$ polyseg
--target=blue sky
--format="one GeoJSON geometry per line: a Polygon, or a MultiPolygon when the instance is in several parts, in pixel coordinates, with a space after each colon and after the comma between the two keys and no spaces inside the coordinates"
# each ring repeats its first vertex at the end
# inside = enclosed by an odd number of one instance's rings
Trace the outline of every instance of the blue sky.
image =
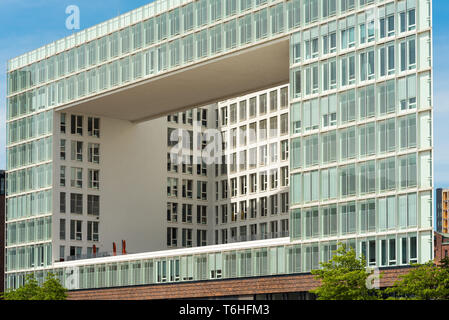
{"type": "MultiPolygon", "coordinates": [[[[81,20],[81,30],[146,4],[151,0],[0,0],[0,154],[0,168],[4,168],[6,163],[5,154],[5,122],[6,64],[7,60],[69,35],[73,32],[65,28],[66,15],[65,10],[67,6],[75,4],[80,8],[81,20]]],[[[434,156],[435,168],[435,187],[449,187],[449,131],[447,127],[449,122],[449,65],[446,60],[449,53],[449,0],[433,0],[434,83],[434,132],[435,152],[434,156]]]]}

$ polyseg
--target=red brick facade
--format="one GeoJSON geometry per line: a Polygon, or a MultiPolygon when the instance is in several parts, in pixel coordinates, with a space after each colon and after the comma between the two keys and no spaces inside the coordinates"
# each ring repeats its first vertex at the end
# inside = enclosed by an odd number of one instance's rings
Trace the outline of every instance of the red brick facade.
{"type": "Polygon", "coordinates": [[[449,234],[445,234],[437,232],[434,232],[434,260],[437,265],[440,261],[446,257],[449,257],[449,234]]]}
{"type": "MultiPolygon", "coordinates": [[[[89,290],[71,291],[68,295],[68,299],[73,300],[141,300],[164,299],[184,299],[207,298],[233,296],[243,296],[272,293],[282,293],[307,292],[317,287],[320,283],[313,276],[309,274],[303,275],[270,276],[266,277],[212,281],[206,281],[186,283],[166,284],[137,286],[133,287],[113,288],[89,290]]],[[[380,286],[385,287],[392,286],[399,276],[408,273],[410,268],[396,268],[380,271],[384,274],[380,281],[380,286]]]]}

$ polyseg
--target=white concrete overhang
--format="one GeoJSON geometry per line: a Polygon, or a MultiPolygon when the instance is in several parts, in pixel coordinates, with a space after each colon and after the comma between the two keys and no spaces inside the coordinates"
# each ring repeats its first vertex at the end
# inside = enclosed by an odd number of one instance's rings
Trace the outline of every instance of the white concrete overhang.
{"type": "Polygon", "coordinates": [[[267,88],[289,82],[289,38],[285,37],[260,44],[213,58],[185,67],[100,93],[57,108],[57,112],[64,110],[74,113],[81,113],[126,120],[133,122],[140,122],[164,116],[175,112],[206,105],[243,94],[267,88]]]}

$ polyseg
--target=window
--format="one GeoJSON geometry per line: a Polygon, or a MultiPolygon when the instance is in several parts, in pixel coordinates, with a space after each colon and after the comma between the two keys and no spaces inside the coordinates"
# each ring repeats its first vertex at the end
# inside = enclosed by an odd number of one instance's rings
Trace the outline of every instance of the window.
{"type": "Polygon", "coordinates": [[[390,119],[388,120],[380,121],[377,128],[378,134],[378,142],[379,152],[382,153],[391,152],[395,150],[396,146],[396,126],[395,119],[390,119]]]}
{"type": "Polygon", "coordinates": [[[192,247],[192,229],[187,229],[183,228],[182,231],[182,246],[185,247],[192,247]]]}
{"type": "Polygon", "coordinates": [[[71,219],[70,232],[70,240],[76,240],[81,241],[82,239],[82,221],[72,220],[71,219]]]}
{"type": "Polygon", "coordinates": [[[60,132],[64,134],[66,133],[66,115],[65,113],[61,113],[60,116],[60,132]]]}
{"type": "Polygon", "coordinates": [[[400,72],[413,69],[417,68],[416,67],[416,41],[415,37],[411,37],[413,38],[409,38],[405,41],[400,42],[399,45],[400,50],[399,54],[400,58],[400,72]]]}
{"type": "Polygon", "coordinates": [[[278,171],[277,169],[273,169],[271,170],[270,171],[270,189],[276,189],[278,186],[278,171]]]}
{"type": "Polygon", "coordinates": [[[207,230],[197,230],[197,246],[206,246],[207,244],[207,230]]]}
{"type": "Polygon", "coordinates": [[[359,186],[360,194],[362,194],[371,193],[376,191],[376,172],[375,161],[370,161],[368,162],[359,164],[359,175],[358,173],[359,181],[359,186]]]}
{"type": "Polygon", "coordinates": [[[236,123],[237,119],[237,104],[235,103],[230,105],[230,123],[232,124],[236,123]]]}
{"type": "Polygon", "coordinates": [[[261,197],[259,201],[260,205],[260,216],[262,217],[266,217],[268,212],[268,210],[267,197],[261,197]]]}
{"type": "Polygon", "coordinates": [[[66,185],[66,167],[64,166],[60,166],[60,185],[61,187],[65,187],[66,185]]]}
{"type": "Polygon", "coordinates": [[[301,70],[298,68],[293,70],[290,78],[292,83],[291,84],[292,91],[291,92],[291,98],[293,99],[300,98],[301,96],[302,89],[301,88],[301,70]]]}
{"type": "Polygon", "coordinates": [[[182,222],[185,223],[192,223],[192,207],[194,207],[190,204],[182,204],[182,222]]]}
{"type": "Polygon", "coordinates": [[[178,230],[178,228],[174,228],[170,227],[168,228],[167,229],[167,246],[170,247],[177,247],[177,240],[178,234],[177,236],[178,230]]]}
{"type": "Polygon", "coordinates": [[[64,192],[60,192],[60,198],[59,196],[60,202],[60,210],[59,208],[60,213],[66,213],[66,193],[64,192]]]}
{"type": "Polygon", "coordinates": [[[267,146],[265,145],[259,147],[259,164],[260,166],[264,166],[268,164],[268,161],[267,146]]]}
{"type": "Polygon", "coordinates": [[[349,165],[340,168],[339,171],[340,189],[340,193],[341,197],[345,197],[352,196],[356,194],[356,177],[355,166],[353,165],[349,165]]]}
{"type": "Polygon", "coordinates": [[[83,142],[79,141],[71,141],[71,160],[73,161],[77,161],[82,162],[83,160],[83,142]]]}
{"type": "Polygon", "coordinates": [[[90,215],[99,216],[100,214],[100,196],[96,195],[88,195],[87,198],[87,214],[90,215]]]}
{"type": "Polygon", "coordinates": [[[89,221],[87,223],[87,240],[89,241],[93,241],[98,242],[99,240],[99,222],[95,222],[89,221]]]}
{"type": "Polygon", "coordinates": [[[375,76],[375,59],[374,50],[369,50],[371,51],[363,52],[361,53],[359,58],[360,64],[360,81],[372,80],[375,76]]]}
{"type": "Polygon", "coordinates": [[[83,214],[83,195],[81,194],[77,194],[71,193],[70,196],[70,212],[74,214],[83,214]]]}
{"type": "Polygon", "coordinates": [[[405,2],[400,4],[398,8],[399,14],[399,18],[400,22],[399,23],[400,31],[401,33],[414,30],[416,29],[416,9],[413,7],[405,8],[405,2]]]}
{"type": "Polygon", "coordinates": [[[167,196],[170,197],[177,197],[178,195],[178,179],[176,178],[172,178],[168,177],[167,180],[167,196]]]}
{"type": "Polygon", "coordinates": [[[302,105],[303,113],[302,117],[304,130],[306,131],[315,130],[319,128],[319,100],[317,99],[313,99],[315,100],[304,102],[302,105]]]}
{"type": "Polygon", "coordinates": [[[379,160],[377,164],[378,180],[379,191],[395,190],[396,186],[396,162],[394,157],[393,157],[382,160],[379,160]]]}
{"type": "Polygon", "coordinates": [[[359,117],[360,119],[364,119],[375,116],[375,88],[374,84],[369,86],[360,88],[357,90],[359,109],[359,117]]]}
{"type": "Polygon", "coordinates": [[[289,171],[287,166],[280,168],[281,172],[281,186],[283,187],[287,187],[289,184],[289,171]]]}
{"type": "Polygon", "coordinates": [[[416,227],[417,223],[417,193],[409,193],[411,194],[402,195],[398,196],[398,224],[399,228],[416,227]]]}
{"type": "Polygon", "coordinates": [[[288,213],[289,207],[289,194],[288,192],[286,193],[281,193],[281,213],[288,213]]]}
{"type": "Polygon", "coordinates": [[[356,157],[356,131],[355,127],[349,127],[351,128],[340,130],[339,136],[340,134],[340,160],[351,159],[356,157]]]}
{"type": "Polygon", "coordinates": [[[278,196],[277,194],[275,195],[271,195],[270,198],[270,214],[273,215],[277,215],[279,213],[278,210],[278,196]]]}
{"type": "Polygon", "coordinates": [[[200,224],[207,225],[207,206],[203,206],[199,205],[197,207],[197,224],[200,224]]]}
{"type": "Polygon", "coordinates": [[[88,188],[95,189],[99,189],[99,170],[88,169],[88,188]]]}
{"type": "Polygon", "coordinates": [[[82,188],[83,173],[83,169],[81,168],[73,168],[72,166],[71,171],[71,187],[78,188],[82,188]]]}
{"type": "Polygon", "coordinates": [[[308,167],[320,164],[319,163],[319,152],[318,135],[316,134],[314,135],[303,138],[304,161],[304,167],[308,167]]]}
{"type": "Polygon", "coordinates": [[[337,125],[337,106],[336,95],[332,95],[330,96],[321,98],[320,102],[321,106],[321,124],[322,128],[332,127],[337,125]]]}
{"type": "Polygon", "coordinates": [[[337,134],[335,130],[327,133],[323,133],[321,137],[321,149],[322,163],[325,164],[336,161],[337,159],[337,134]]]}
{"type": "Polygon", "coordinates": [[[344,204],[339,206],[341,232],[342,234],[346,234],[355,233],[356,231],[356,205],[354,202],[350,202],[352,203],[344,204]]]}
{"type": "Polygon", "coordinates": [[[355,46],[355,29],[356,28],[352,27],[347,28],[349,29],[341,30],[341,50],[348,49],[346,48],[351,48],[355,46]]]}
{"type": "Polygon", "coordinates": [[[227,109],[228,111],[227,107],[222,107],[221,110],[221,120],[222,126],[226,126],[228,122],[228,114],[227,109]]]}
{"type": "Polygon", "coordinates": [[[268,181],[267,172],[260,172],[259,176],[260,186],[260,191],[267,191],[268,183],[268,181]]]}
{"type": "Polygon", "coordinates": [[[76,134],[82,136],[83,134],[83,116],[71,115],[71,134],[76,134]]]}
{"type": "Polygon", "coordinates": [[[60,160],[65,160],[66,158],[66,141],[65,139],[61,139],[60,142],[60,160]]]}
{"type": "Polygon", "coordinates": [[[379,69],[379,75],[382,77],[387,75],[391,75],[395,73],[395,44],[393,43],[388,43],[388,44],[384,46],[379,48],[379,59],[378,63],[379,69]]]}
{"type": "Polygon", "coordinates": [[[185,198],[192,199],[193,197],[193,180],[189,180],[183,179],[182,182],[182,197],[185,198]]]}
{"type": "Polygon", "coordinates": [[[197,199],[200,200],[207,200],[207,182],[199,181],[197,181],[197,199]]]}
{"type": "Polygon", "coordinates": [[[413,114],[406,117],[398,118],[399,132],[399,140],[400,148],[403,149],[412,148],[416,147],[417,139],[417,123],[416,114],[413,114]]]}
{"type": "Polygon", "coordinates": [[[345,86],[350,85],[355,83],[355,58],[354,54],[349,56],[345,56],[340,59],[341,77],[341,86],[345,86]]]}
{"type": "Polygon", "coordinates": [[[416,154],[412,154],[404,156],[398,157],[399,180],[401,189],[411,188],[417,186],[417,158],[416,154]]]}
{"type": "Polygon", "coordinates": [[[372,155],[374,155],[376,151],[375,144],[375,126],[374,122],[369,124],[363,125],[359,127],[359,153],[360,157],[364,157],[372,155]]]}
{"type": "Polygon", "coordinates": [[[99,138],[100,136],[100,118],[96,118],[88,117],[88,134],[89,136],[93,136],[99,138]]]}
{"type": "Polygon", "coordinates": [[[239,178],[240,182],[240,195],[246,195],[247,193],[247,176],[245,175],[246,176],[242,176],[239,178]]]}
{"type": "Polygon", "coordinates": [[[338,184],[337,177],[337,168],[331,168],[327,169],[323,169],[320,171],[321,177],[321,196],[322,200],[334,199],[337,198],[337,188],[338,184]]]}
{"type": "Polygon", "coordinates": [[[397,87],[398,95],[399,107],[400,111],[404,111],[416,108],[416,92],[417,90],[416,75],[412,75],[405,78],[398,79],[398,89],[397,87]]]}
{"type": "Polygon", "coordinates": [[[356,109],[355,94],[355,90],[350,90],[339,95],[339,102],[340,120],[341,124],[344,124],[356,120],[356,109]]]}
{"type": "Polygon", "coordinates": [[[300,103],[296,103],[292,105],[291,110],[291,124],[292,134],[296,134],[301,133],[301,105],[300,103]]]}
{"type": "Polygon", "coordinates": [[[395,106],[395,80],[391,80],[384,83],[380,83],[377,88],[377,94],[378,114],[381,115],[389,113],[395,112],[396,107],[395,106]]]}
{"type": "Polygon", "coordinates": [[[66,222],[65,224],[66,220],[64,219],[60,219],[60,240],[65,240],[66,238],[66,222]]]}
{"type": "Polygon", "coordinates": [[[99,164],[100,152],[100,145],[96,143],[88,143],[88,162],[95,163],[99,164]]]}
{"type": "Polygon", "coordinates": [[[303,198],[304,202],[311,202],[318,201],[319,199],[319,173],[316,169],[316,171],[307,172],[303,173],[303,198]]]}

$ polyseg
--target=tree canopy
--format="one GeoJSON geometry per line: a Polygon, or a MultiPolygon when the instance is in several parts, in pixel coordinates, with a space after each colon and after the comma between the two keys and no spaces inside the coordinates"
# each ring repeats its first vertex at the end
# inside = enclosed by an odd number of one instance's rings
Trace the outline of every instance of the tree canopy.
{"type": "Polygon", "coordinates": [[[54,274],[49,273],[44,283],[40,287],[35,277],[31,274],[26,276],[25,285],[18,288],[18,289],[9,291],[3,294],[3,299],[8,300],[65,300],[67,297],[67,290],[61,284],[59,280],[55,278],[54,274]]]}
{"type": "Polygon", "coordinates": [[[358,258],[354,249],[347,250],[345,244],[339,244],[337,249],[329,262],[321,263],[322,269],[310,271],[316,278],[321,281],[321,286],[311,292],[317,295],[317,300],[374,300],[379,298],[379,290],[366,286],[370,276],[366,269],[366,261],[364,257],[358,258]]]}

